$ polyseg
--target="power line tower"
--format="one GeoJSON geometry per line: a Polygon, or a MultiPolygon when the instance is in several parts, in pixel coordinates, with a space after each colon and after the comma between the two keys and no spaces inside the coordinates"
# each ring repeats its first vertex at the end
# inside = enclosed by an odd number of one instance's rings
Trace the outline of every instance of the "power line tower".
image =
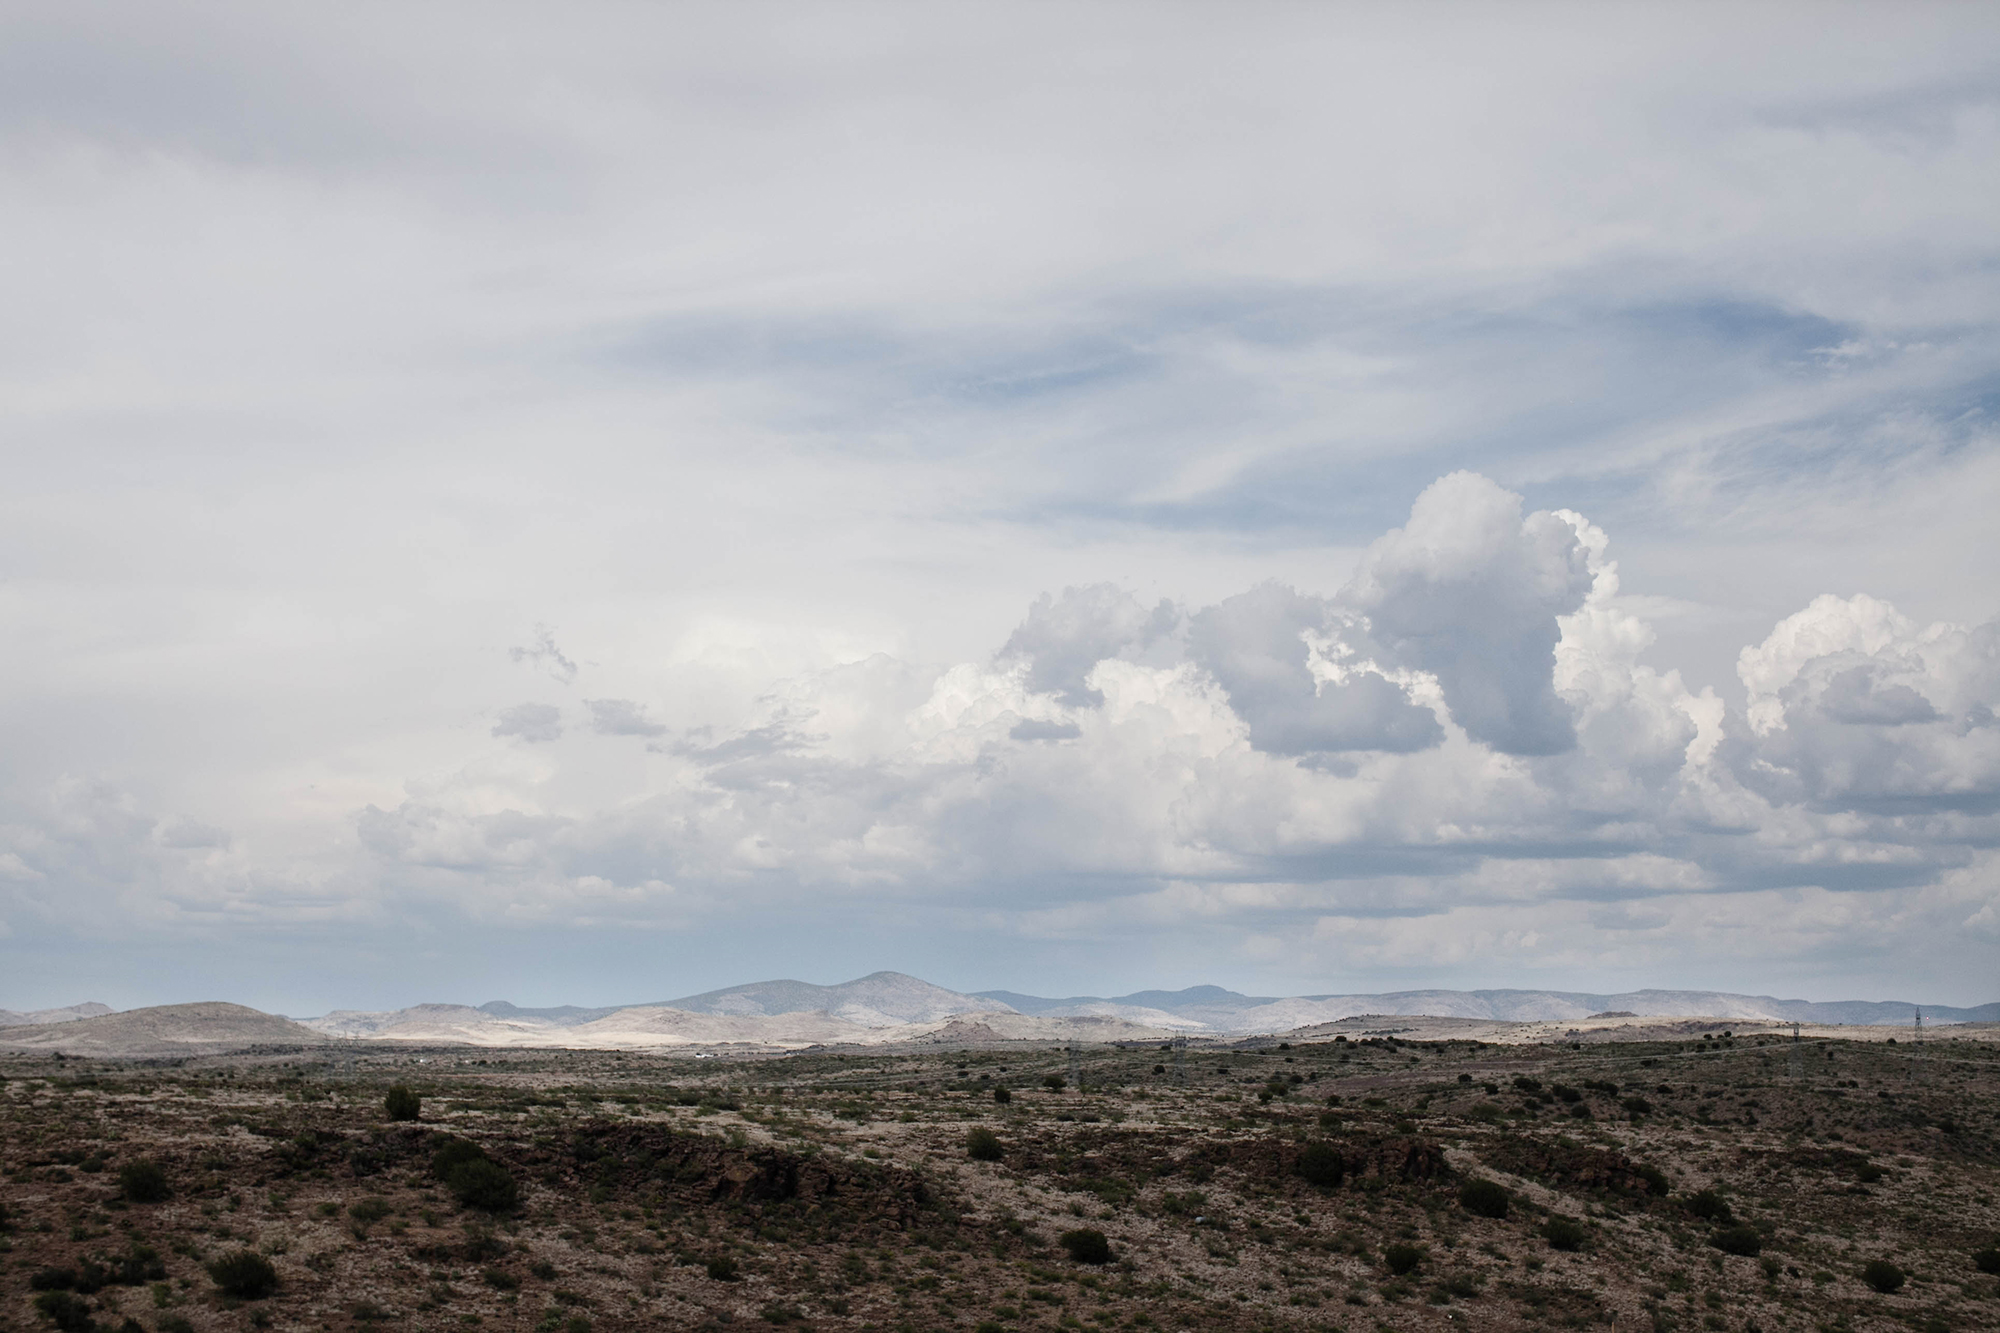
{"type": "Polygon", "coordinates": [[[1188,1039],[1184,1034],[1175,1037],[1172,1043],[1174,1083],[1179,1086],[1186,1086],[1186,1075],[1184,1057],[1188,1039]]]}
{"type": "Polygon", "coordinates": [[[1914,1030],[1913,1043],[1921,1048],[1923,1038],[1921,1007],[1915,1007],[1914,1016],[1914,1030]]]}
{"type": "Polygon", "coordinates": [[[1800,1024],[1794,1020],[1793,1026],[1794,1032],[1788,1060],[1788,1072],[1790,1077],[1796,1080],[1802,1077],[1802,1066],[1800,1028],[1800,1024]]]}

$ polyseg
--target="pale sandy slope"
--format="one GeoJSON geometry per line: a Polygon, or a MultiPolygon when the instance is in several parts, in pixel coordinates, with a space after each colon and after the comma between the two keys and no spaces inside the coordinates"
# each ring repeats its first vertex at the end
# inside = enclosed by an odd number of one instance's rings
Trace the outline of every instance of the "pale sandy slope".
{"type": "Polygon", "coordinates": [[[0,1047],[33,1050],[48,1050],[80,1055],[109,1054],[127,1055],[265,1045],[321,1045],[327,1039],[321,1034],[285,1018],[226,1002],[203,1002],[131,1010],[48,1025],[18,1026],[0,1029],[0,1047]]]}
{"type": "Polygon", "coordinates": [[[692,1012],[666,1006],[634,1006],[584,1024],[562,1026],[542,1020],[500,1017],[468,1006],[424,1005],[385,1014],[338,1013],[305,1022],[325,1035],[350,1039],[523,1048],[637,1049],[724,1046],[788,1049],[841,1045],[870,1046],[960,1040],[968,1043],[1013,1041],[1070,1042],[1152,1041],[1172,1037],[1174,1029],[1097,1016],[1041,1018],[988,1010],[917,1022],[859,1021],[851,1013],[795,1012],[776,1014],[692,1012]]]}

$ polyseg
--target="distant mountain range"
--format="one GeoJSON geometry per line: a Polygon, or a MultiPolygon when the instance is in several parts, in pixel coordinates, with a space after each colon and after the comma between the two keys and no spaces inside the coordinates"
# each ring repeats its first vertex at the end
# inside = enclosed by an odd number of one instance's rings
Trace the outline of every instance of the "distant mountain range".
{"type": "MultiPolygon", "coordinates": [[[[959,993],[902,973],[883,971],[832,987],[791,980],[766,981],[636,1006],[527,1008],[496,1000],[480,1006],[424,1004],[387,1012],[338,1011],[294,1022],[230,1005],[175,1006],[117,1014],[98,1002],[21,1014],[0,1010],[0,1044],[29,1046],[103,1039],[117,1046],[224,1040],[224,1029],[247,1041],[351,1039],[462,1043],[483,1046],[569,1046],[632,1049],[694,1045],[779,1047],[953,1040],[1153,1041],[1177,1034],[1223,1037],[1285,1033],[1362,1016],[1431,1017],[1502,1025],[1568,1023],[1623,1017],[1679,1017],[1846,1026],[1908,1025],[1919,1007],[1909,1002],[1788,1000],[1710,991],[1648,990],[1610,994],[1531,990],[1427,991],[1283,997],[1247,995],[1212,986],[1112,996],[1042,997],[1007,991],[959,993]]],[[[2000,1022],[2000,1002],[1971,1008],[1923,1005],[1927,1023],[2000,1022]]]]}
{"type": "MultiPolygon", "coordinates": [[[[1845,1025],[1911,1024],[1920,1006],[1910,1002],[1839,1001],[1817,1002],[1707,991],[1649,990],[1610,994],[1530,990],[1424,990],[1389,993],[1284,997],[1254,997],[1208,985],[1177,991],[1143,991],[1116,997],[1081,996],[1056,999],[999,991],[979,992],[978,998],[996,1000],[1021,1013],[1041,1016],[1094,1015],[1158,1022],[1162,1017],[1217,1032],[1272,1032],[1364,1014],[1475,1018],[1510,1022],[1573,1021],[1615,1012],[1641,1016],[1694,1016],[1845,1025]]],[[[1926,1022],[2000,1022],[2000,1002],[1971,1008],[1921,1005],[1926,1022]]]]}
{"type": "Polygon", "coordinates": [[[87,1002],[82,1004],[61,1008],[22,1012],[0,1009],[0,1027],[7,1027],[51,1024],[114,1013],[110,1006],[97,1002],[87,1002]]]}

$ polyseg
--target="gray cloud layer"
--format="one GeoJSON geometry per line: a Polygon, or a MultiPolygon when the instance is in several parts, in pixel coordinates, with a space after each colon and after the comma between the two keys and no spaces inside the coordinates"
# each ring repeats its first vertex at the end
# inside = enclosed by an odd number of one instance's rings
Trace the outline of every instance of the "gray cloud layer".
{"type": "Polygon", "coordinates": [[[1447,26],[1392,8],[1007,7],[569,5],[559,14],[446,4],[324,13],[222,6],[16,7],[0,18],[0,177],[15,264],[0,274],[0,389],[9,405],[0,535],[0,967],[32,989],[0,1004],[70,1003],[86,977],[150,1000],[267,958],[272,988],[357,967],[577,978],[698,969],[635,993],[690,992],[757,973],[939,968],[941,981],[1065,992],[1220,979],[1260,992],[1489,984],[1880,992],[1993,971],[1995,366],[2000,363],[2000,25],[1979,6],[1757,7],[1698,25],[1674,11],[1578,6],[1459,12],[1447,26]]]}

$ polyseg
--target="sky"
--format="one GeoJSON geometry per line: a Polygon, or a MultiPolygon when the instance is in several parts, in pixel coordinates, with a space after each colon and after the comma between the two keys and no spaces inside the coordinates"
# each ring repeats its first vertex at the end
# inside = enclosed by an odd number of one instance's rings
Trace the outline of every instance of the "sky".
{"type": "Polygon", "coordinates": [[[2000,14],[1989,5],[383,4],[18,4],[0,22],[0,1008],[228,999],[294,1015],[432,1001],[635,1004],[773,976],[832,983],[887,967],[958,988],[1101,994],[1208,983],[1269,995],[1499,986],[1604,991],[1653,986],[1968,1005],[2000,991],[2000,14]]]}

